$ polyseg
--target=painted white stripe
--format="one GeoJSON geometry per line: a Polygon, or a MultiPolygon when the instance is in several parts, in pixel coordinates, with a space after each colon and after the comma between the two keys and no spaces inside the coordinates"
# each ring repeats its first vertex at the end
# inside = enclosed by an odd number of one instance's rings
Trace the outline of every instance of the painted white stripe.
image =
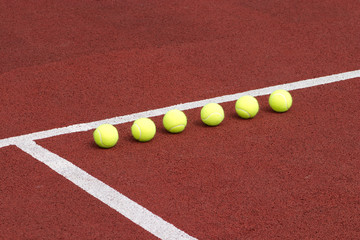
{"type": "Polygon", "coordinates": [[[160,239],[195,239],[166,221],[120,193],[114,189],[84,171],[65,159],[53,153],[37,144],[33,141],[27,141],[22,143],[16,144],[19,148],[41,162],[45,164],[53,170],[84,190],[88,193],[115,210],[160,239]]]}
{"type": "Polygon", "coordinates": [[[284,84],[258,89],[235,94],[222,96],[198,101],[190,102],[152,110],[126,115],[92,122],[77,124],[65,127],[48,130],[19,136],[2,139],[0,141],[0,148],[11,145],[17,145],[17,144],[25,141],[42,139],[60,135],[91,130],[97,128],[99,125],[107,123],[115,125],[134,121],[139,118],[160,116],[173,109],[186,110],[197,108],[212,102],[216,103],[220,103],[234,101],[244,95],[261,96],[269,94],[278,89],[284,89],[289,91],[299,89],[307,88],[316,86],[360,77],[360,70],[356,70],[337,74],[304,80],[291,83],[284,84]]]}

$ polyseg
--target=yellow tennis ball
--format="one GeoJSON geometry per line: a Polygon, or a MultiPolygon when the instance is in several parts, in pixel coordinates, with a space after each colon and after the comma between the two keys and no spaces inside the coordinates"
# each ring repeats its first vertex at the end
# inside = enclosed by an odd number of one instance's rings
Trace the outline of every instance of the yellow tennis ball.
{"type": "Polygon", "coordinates": [[[131,130],[133,137],[137,140],[141,142],[145,142],[150,141],[154,137],[156,132],[156,128],[155,124],[151,119],[147,118],[141,118],[134,121],[134,122],[131,128],[131,130]]]}
{"type": "Polygon", "coordinates": [[[242,118],[247,119],[252,118],[256,116],[259,110],[259,106],[258,102],[256,98],[252,96],[246,95],[247,96],[243,96],[238,99],[235,105],[235,108],[238,115],[242,118]]]}
{"type": "Polygon", "coordinates": [[[220,105],[216,103],[208,103],[210,104],[206,104],[201,110],[201,120],[207,125],[212,126],[216,126],[220,124],[223,121],[224,117],[224,111],[221,105],[220,105]]]}
{"type": "Polygon", "coordinates": [[[292,97],[290,93],[288,91],[284,90],[277,90],[273,92],[272,92],[269,98],[269,103],[272,109],[277,112],[285,112],[289,110],[292,105],[292,97]]]}
{"type": "Polygon", "coordinates": [[[95,143],[100,147],[105,148],[110,148],[116,145],[117,142],[119,137],[117,129],[112,125],[110,124],[101,124],[93,133],[93,135],[95,143]]]}
{"type": "Polygon", "coordinates": [[[181,111],[176,109],[174,109],[169,111],[164,115],[163,120],[163,124],[166,130],[170,132],[171,133],[178,133],[182,132],[185,128],[187,124],[187,118],[185,114],[181,111]]]}

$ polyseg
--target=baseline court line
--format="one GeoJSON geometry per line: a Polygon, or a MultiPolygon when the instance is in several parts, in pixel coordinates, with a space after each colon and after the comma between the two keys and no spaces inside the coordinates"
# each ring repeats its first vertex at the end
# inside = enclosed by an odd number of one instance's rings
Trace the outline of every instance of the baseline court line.
{"type": "Polygon", "coordinates": [[[164,220],[130,199],[96,178],[90,175],[86,172],[65,159],[55,154],[32,141],[27,141],[22,143],[17,144],[17,147],[27,153],[70,181],[84,190],[88,193],[107,205],[149,232],[161,239],[191,239],[191,240],[195,239],[164,220]]]}
{"type": "Polygon", "coordinates": [[[356,70],[347,72],[320,77],[284,84],[274,86],[228,95],[197,101],[179,104],[167,107],[127,115],[86,123],[72,125],[65,127],[32,133],[19,136],[2,139],[0,141],[0,148],[12,145],[16,145],[25,141],[37,140],[56,136],[64,134],[86,131],[97,128],[101,124],[107,123],[115,125],[134,121],[139,118],[144,117],[153,117],[162,115],[172,109],[176,108],[180,110],[187,110],[201,107],[210,102],[221,103],[226,102],[235,101],[242,96],[246,95],[259,96],[270,94],[275,90],[280,89],[284,89],[289,91],[294,90],[317,86],[360,77],[360,70],[356,70]]]}

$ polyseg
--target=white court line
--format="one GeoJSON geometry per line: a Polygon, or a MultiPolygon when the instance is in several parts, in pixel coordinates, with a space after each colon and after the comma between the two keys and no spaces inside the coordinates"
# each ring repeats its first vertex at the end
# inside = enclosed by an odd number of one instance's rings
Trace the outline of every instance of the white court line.
{"type": "Polygon", "coordinates": [[[153,117],[163,115],[168,111],[175,108],[182,110],[187,110],[201,107],[206,104],[212,102],[220,103],[234,101],[244,95],[261,96],[269,94],[278,89],[284,89],[289,91],[311,87],[360,77],[360,70],[356,70],[337,74],[304,80],[291,83],[284,84],[258,89],[230,95],[226,95],[218,97],[197,101],[185,103],[157,109],[122,116],[86,123],[77,124],[65,127],[59,128],[13,137],[2,139],[0,141],[0,148],[28,141],[43,139],[60,135],[91,130],[96,128],[102,124],[107,123],[115,125],[134,121],[139,118],[144,117],[153,117]]]}
{"type": "Polygon", "coordinates": [[[16,145],[22,150],[43,163],[81,188],[91,195],[98,199],[121,214],[160,239],[195,239],[184,232],[178,229],[173,225],[167,222],[135,202],[131,200],[117,191],[73,164],[65,159],[53,153],[37,144],[33,141],[27,141],[16,145]]]}
{"type": "Polygon", "coordinates": [[[104,123],[109,123],[114,125],[133,121],[141,117],[151,117],[163,115],[169,110],[176,108],[180,110],[186,110],[200,107],[208,103],[213,102],[219,103],[233,101],[244,95],[260,96],[269,94],[277,89],[295,90],[360,77],[360,70],[337,74],[285,84],[229,95],[171,106],[143,112],[87,123],[78,124],[65,127],[8,138],[0,140],[0,148],[11,145],[15,145],[22,150],[43,163],[96,198],[103,202],[141,227],[161,239],[195,239],[146,209],[109,186],[84,171],[65,159],[36,144],[35,140],[71,133],[91,130],[104,123]]]}

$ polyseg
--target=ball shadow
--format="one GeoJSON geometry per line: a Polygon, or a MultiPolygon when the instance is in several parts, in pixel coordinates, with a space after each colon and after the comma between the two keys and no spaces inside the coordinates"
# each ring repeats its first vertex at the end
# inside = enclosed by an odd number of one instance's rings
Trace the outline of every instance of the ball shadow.
{"type": "Polygon", "coordinates": [[[266,113],[272,113],[272,114],[276,113],[270,106],[266,106],[264,107],[263,107],[259,110],[266,113]]]}
{"type": "Polygon", "coordinates": [[[89,141],[88,144],[91,149],[99,149],[100,147],[94,142],[96,141],[89,141]]]}
{"type": "Polygon", "coordinates": [[[236,112],[232,112],[228,114],[228,115],[230,119],[233,119],[238,120],[243,118],[239,117],[239,116],[236,112]]]}
{"type": "Polygon", "coordinates": [[[199,119],[194,121],[191,123],[197,127],[201,127],[206,128],[211,126],[207,126],[207,125],[203,123],[201,119],[199,119]]]}
{"type": "Polygon", "coordinates": [[[157,131],[159,134],[171,134],[171,133],[167,131],[164,127],[160,127],[162,128],[158,128],[157,131]]]}
{"type": "Polygon", "coordinates": [[[127,134],[122,137],[123,139],[124,140],[128,142],[135,143],[139,142],[130,134],[127,134]]]}

